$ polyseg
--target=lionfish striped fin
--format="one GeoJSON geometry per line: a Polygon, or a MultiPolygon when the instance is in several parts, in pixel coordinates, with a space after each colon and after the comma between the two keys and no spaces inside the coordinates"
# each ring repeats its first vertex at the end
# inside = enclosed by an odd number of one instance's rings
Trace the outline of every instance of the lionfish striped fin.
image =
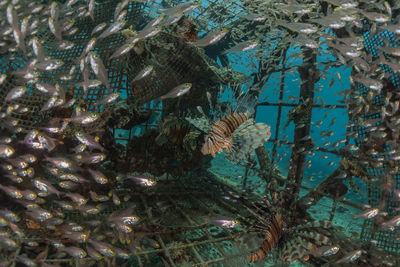
{"type": "Polygon", "coordinates": [[[310,242],[298,236],[288,242],[287,241],[283,247],[281,257],[284,261],[289,262],[293,262],[303,258],[308,255],[311,250],[313,249],[314,245],[310,242]]]}
{"type": "Polygon", "coordinates": [[[311,242],[319,246],[328,244],[330,242],[329,238],[322,234],[312,231],[301,231],[296,233],[297,235],[307,239],[310,240],[311,240],[311,242]]]}
{"type": "Polygon", "coordinates": [[[281,214],[277,213],[272,219],[270,223],[267,227],[262,245],[256,253],[251,255],[249,258],[249,262],[254,262],[260,259],[265,258],[276,245],[279,241],[283,234],[282,228],[283,226],[283,219],[281,214]]]}

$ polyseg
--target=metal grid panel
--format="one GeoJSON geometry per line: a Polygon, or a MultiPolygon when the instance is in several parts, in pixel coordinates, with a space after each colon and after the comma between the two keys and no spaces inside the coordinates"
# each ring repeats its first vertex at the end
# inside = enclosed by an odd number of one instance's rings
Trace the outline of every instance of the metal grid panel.
{"type": "MultiPolygon", "coordinates": [[[[165,261],[172,266],[178,266],[185,261],[191,264],[190,266],[205,266],[209,264],[221,262],[229,258],[228,250],[235,245],[235,241],[244,234],[243,229],[227,229],[213,226],[204,222],[204,218],[213,218],[225,215],[238,216],[249,218],[253,220],[257,219],[246,209],[246,205],[251,207],[251,203],[242,204],[227,198],[222,198],[223,195],[230,196],[231,188],[214,180],[207,179],[200,177],[187,177],[182,180],[177,180],[173,182],[166,180],[159,182],[153,192],[149,191],[139,192],[135,190],[122,189],[117,191],[120,196],[125,195],[131,195],[130,202],[134,201],[137,213],[145,222],[148,232],[143,232],[141,238],[156,240],[159,245],[155,247],[146,247],[143,243],[138,245],[135,251],[130,252],[133,261],[139,266],[150,266],[156,262],[165,261]],[[151,227],[165,225],[162,229],[151,231],[151,227]],[[169,216],[167,220],[160,224],[159,219],[169,216]]],[[[112,213],[129,207],[122,202],[120,206],[111,206],[99,214],[82,217],[80,212],[65,212],[65,218],[84,226],[86,221],[105,219],[112,213]]],[[[26,234],[25,238],[12,237],[21,242],[36,241],[42,240],[44,236],[37,236],[40,232],[27,228],[24,220],[18,225],[26,234]]],[[[72,262],[71,258],[46,258],[41,261],[48,263],[62,263],[66,264],[72,262]]],[[[128,244],[118,243],[113,246],[129,251],[128,244]]],[[[93,259],[85,258],[78,261],[82,264],[88,264],[93,259]]],[[[11,259],[2,253],[2,259],[15,260],[13,255],[11,259]]],[[[131,239],[133,243],[140,238],[133,235],[131,239]]],[[[46,238],[52,238],[52,234],[48,232],[46,238]]]]}

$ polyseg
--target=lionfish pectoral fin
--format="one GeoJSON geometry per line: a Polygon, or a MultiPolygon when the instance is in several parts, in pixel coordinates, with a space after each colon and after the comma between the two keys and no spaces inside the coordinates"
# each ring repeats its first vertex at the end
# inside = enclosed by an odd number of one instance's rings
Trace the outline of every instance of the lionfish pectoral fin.
{"type": "Polygon", "coordinates": [[[232,138],[225,138],[224,141],[224,148],[229,152],[231,152],[233,148],[233,142],[232,138]]]}

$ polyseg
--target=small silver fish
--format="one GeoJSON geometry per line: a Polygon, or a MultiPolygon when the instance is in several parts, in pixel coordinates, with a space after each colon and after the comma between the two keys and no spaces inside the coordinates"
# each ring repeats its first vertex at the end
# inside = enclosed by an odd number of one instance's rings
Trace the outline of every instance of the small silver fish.
{"type": "Polygon", "coordinates": [[[88,170],[88,171],[92,176],[95,181],[100,184],[104,184],[108,183],[108,178],[102,173],[101,172],[89,169],[88,170]]]}
{"type": "Polygon", "coordinates": [[[119,48],[110,56],[110,60],[121,56],[127,53],[133,49],[134,47],[134,42],[129,42],[123,45],[119,48]]]}
{"type": "Polygon", "coordinates": [[[120,2],[119,2],[116,7],[114,13],[114,21],[119,20],[116,18],[118,18],[122,10],[128,5],[129,1],[130,0],[124,0],[120,2]]]}
{"type": "Polygon", "coordinates": [[[318,28],[311,24],[305,23],[293,22],[289,23],[282,21],[278,21],[277,24],[286,28],[294,32],[297,32],[306,34],[310,34],[315,33],[318,29],[318,28]]]}
{"type": "Polygon", "coordinates": [[[358,250],[351,252],[347,254],[342,258],[340,260],[336,261],[336,264],[342,263],[346,263],[353,262],[359,258],[362,254],[362,252],[361,250],[358,250]]]}
{"type": "Polygon", "coordinates": [[[25,38],[28,32],[29,20],[29,19],[30,18],[26,17],[22,20],[21,25],[21,30],[22,38],[25,38]]]}
{"type": "Polygon", "coordinates": [[[53,200],[53,202],[60,206],[63,209],[69,211],[73,211],[74,209],[74,205],[71,204],[65,201],[61,201],[53,200]]]}
{"type": "Polygon", "coordinates": [[[104,148],[100,145],[96,139],[82,132],[77,131],[77,132],[74,133],[74,135],[79,141],[80,142],[85,145],[89,147],[90,147],[104,151],[104,148]]]}
{"type": "Polygon", "coordinates": [[[77,193],[66,193],[65,196],[67,196],[69,198],[75,203],[79,205],[85,205],[87,203],[88,199],[87,199],[81,195],[77,193]]]}
{"type": "Polygon", "coordinates": [[[59,14],[59,9],[58,5],[56,1],[53,1],[50,6],[50,16],[56,21],[58,20],[59,14]]]}
{"type": "Polygon", "coordinates": [[[60,181],[58,184],[61,188],[69,190],[76,188],[78,185],[75,183],[71,181],[60,181]]]}
{"type": "Polygon", "coordinates": [[[4,246],[4,249],[9,250],[15,250],[18,246],[16,242],[10,238],[6,236],[0,236],[0,243],[3,248],[4,246]]]}
{"type": "Polygon", "coordinates": [[[42,92],[46,93],[55,94],[57,91],[56,87],[53,86],[49,84],[43,83],[36,83],[35,86],[36,89],[42,92]]]}
{"type": "Polygon", "coordinates": [[[120,20],[122,21],[117,21],[112,24],[98,36],[98,40],[103,39],[119,31],[125,26],[126,22],[125,20],[120,20]]]}
{"type": "Polygon", "coordinates": [[[257,21],[262,21],[266,20],[266,16],[257,14],[248,14],[242,15],[244,14],[239,14],[238,17],[246,20],[257,21]]]}
{"type": "Polygon", "coordinates": [[[0,158],[7,158],[13,155],[15,151],[12,147],[4,144],[0,144],[0,158]]]}
{"type": "Polygon", "coordinates": [[[74,43],[70,41],[65,40],[63,41],[62,41],[57,44],[57,48],[64,50],[67,50],[72,48],[76,45],[74,43]]]}
{"type": "Polygon", "coordinates": [[[373,218],[379,214],[379,209],[377,208],[372,208],[374,209],[370,209],[363,213],[359,215],[354,215],[353,218],[364,218],[369,219],[373,218]]]}
{"type": "Polygon", "coordinates": [[[89,16],[91,17],[94,22],[94,19],[95,21],[94,16],[95,0],[89,0],[88,7],[89,16]]]}
{"type": "Polygon", "coordinates": [[[156,183],[157,182],[153,179],[149,177],[145,176],[137,176],[128,174],[127,176],[126,174],[126,178],[134,181],[135,182],[140,184],[141,185],[148,187],[154,186],[156,183]]]}
{"type": "Polygon", "coordinates": [[[187,93],[188,93],[192,86],[192,84],[190,83],[185,83],[180,85],[179,85],[171,90],[171,91],[164,95],[160,97],[163,101],[163,99],[174,98],[181,96],[187,93]]]}
{"type": "Polygon", "coordinates": [[[78,33],[79,28],[78,27],[75,27],[71,28],[67,33],[66,31],[66,35],[70,36],[74,35],[77,31],[78,33]]]}
{"type": "Polygon", "coordinates": [[[93,259],[98,261],[102,259],[102,255],[97,252],[97,251],[92,248],[88,246],[87,245],[86,249],[89,256],[93,259]]]}
{"type": "Polygon", "coordinates": [[[219,226],[223,228],[234,228],[238,226],[240,224],[238,220],[228,219],[207,219],[207,217],[204,221],[207,223],[210,223],[219,226]]]}
{"type": "Polygon", "coordinates": [[[68,122],[73,122],[83,124],[88,124],[93,122],[99,119],[100,117],[100,115],[96,113],[84,112],[83,113],[78,116],[77,116],[70,118],[65,118],[64,120],[68,122]]]}
{"type": "Polygon", "coordinates": [[[51,183],[42,179],[37,178],[33,180],[33,185],[39,190],[47,193],[56,194],[59,198],[60,196],[60,191],[58,191],[55,187],[50,184],[51,183]]]}
{"type": "Polygon", "coordinates": [[[4,217],[8,220],[12,222],[18,223],[21,219],[17,214],[7,209],[3,209],[1,210],[0,211],[0,215],[4,217]]]}
{"type": "Polygon", "coordinates": [[[109,257],[114,257],[116,254],[113,249],[112,247],[105,243],[97,241],[95,241],[91,239],[89,239],[88,242],[99,252],[103,255],[109,257]]]}
{"type": "Polygon", "coordinates": [[[66,1],[63,7],[62,8],[62,9],[66,9],[66,8],[70,7],[79,1],[80,0],[70,0],[66,1]]]}
{"type": "Polygon", "coordinates": [[[195,45],[199,47],[203,47],[208,46],[217,42],[223,38],[228,32],[228,29],[226,28],[223,29],[215,32],[211,32],[201,39],[193,43],[195,45]]]}
{"type": "Polygon", "coordinates": [[[53,218],[53,214],[46,210],[41,208],[30,208],[29,210],[25,212],[27,215],[35,220],[38,220],[42,222],[47,220],[53,218]]]}
{"type": "Polygon", "coordinates": [[[7,77],[7,74],[1,74],[0,77],[0,84],[1,86],[7,77]]]}
{"type": "Polygon", "coordinates": [[[103,83],[99,80],[89,80],[85,82],[80,82],[75,85],[81,87],[87,86],[87,88],[94,88],[99,86],[103,83]]]}
{"type": "Polygon", "coordinates": [[[95,46],[97,40],[98,39],[94,37],[90,39],[86,46],[83,50],[79,58],[80,59],[81,59],[87,54],[88,54],[91,49],[95,46]]]}
{"type": "Polygon", "coordinates": [[[62,36],[59,24],[58,25],[58,21],[54,20],[55,19],[51,17],[48,19],[48,23],[50,31],[52,32],[57,39],[61,41],[62,40],[62,36]]]}
{"type": "Polygon", "coordinates": [[[73,162],[65,158],[61,157],[48,157],[46,156],[44,160],[50,162],[55,166],[58,168],[65,169],[69,169],[73,167],[73,162]]]}
{"type": "MultiPolygon", "coordinates": [[[[168,16],[174,16],[181,13],[187,13],[192,11],[196,9],[200,6],[200,4],[195,2],[185,2],[183,3],[178,5],[174,7],[172,7],[168,9],[165,9],[159,10],[163,13],[168,16]]],[[[143,0],[142,2],[144,2],[143,0]]]]}
{"type": "Polygon", "coordinates": [[[260,41],[247,41],[238,44],[231,48],[221,53],[221,55],[228,54],[226,53],[240,52],[247,51],[252,49],[258,46],[259,42],[260,41]]]}
{"type": "Polygon", "coordinates": [[[89,59],[91,67],[93,71],[100,81],[105,85],[108,90],[110,90],[110,85],[108,81],[108,77],[107,72],[102,60],[101,59],[96,53],[92,52],[90,53],[89,54],[89,59]]]}
{"type": "Polygon", "coordinates": [[[372,21],[380,22],[381,23],[385,23],[389,21],[390,19],[390,17],[385,14],[374,12],[367,12],[360,9],[360,13],[366,17],[368,19],[372,21]]]}
{"type": "Polygon", "coordinates": [[[9,24],[13,27],[18,27],[18,17],[15,9],[13,4],[9,4],[7,7],[6,12],[6,17],[9,24]]]}
{"type": "Polygon", "coordinates": [[[116,19],[116,21],[122,21],[126,16],[128,12],[127,10],[123,10],[118,16],[116,19]]]}
{"type": "Polygon", "coordinates": [[[64,63],[63,61],[56,59],[49,59],[35,64],[35,67],[41,70],[49,71],[51,70],[55,70],[61,67],[64,63]]]}
{"type": "Polygon", "coordinates": [[[27,87],[23,86],[17,86],[10,90],[10,92],[6,95],[5,100],[6,101],[10,101],[18,98],[24,95],[27,90],[27,87]]]}
{"type": "Polygon", "coordinates": [[[400,225],[400,215],[396,216],[390,220],[382,223],[381,226],[382,228],[391,230],[392,231],[396,230],[395,229],[395,227],[399,227],[400,225]]]}
{"type": "Polygon", "coordinates": [[[107,25],[107,24],[108,23],[104,22],[102,23],[101,23],[94,27],[91,33],[92,37],[95,33],[97,33],[103,30],[107,25]]]}
{"type": "Polygon", "coordinates": [[[81,259],[86,257],[87,254],[86,253],[83,249],[76,247],[65,247],[58,250],[63,251],[64,251],[68,253],[71,256],[75,258],[81,259]]]}
{"type": "Polygon", "coordinates": [[[116,100],[120,97],[120,93],[118,92],[113,92],[102,99],[94,103],[93,105],[101,105],[108,104],[116,100]]]}
{"type": "Polygon", "coordinates": [[[67,180],[78,183],[81,183],[86,182],[86,183],[90,182],[86,179],[77,174],[70,173],[66,173],[61,175],[58,177],[62,180],[67,180]]]}
{"type": "Polygon", "coordinates": [[[314,250],[313,250],[311,254],[316,257],[327,256],[335,255],[339,250],[339,247],[337,246],[322,246],[324,247],[320,247],[314,250]]]}
{"type": "Polygon", "coordinates": [[[137,81],[147,76],[153,71],[154,67],[152,65],[148,65],[150,66],[147,66],[136,75],[132,81],[133,82],[137,81]]]}
{"type": "Polygon", "coordinates": [[[112,200],[115,205],[118,206],[122,203],[121,202],[116,192],[114,191],[112,191],[112,200]]]}

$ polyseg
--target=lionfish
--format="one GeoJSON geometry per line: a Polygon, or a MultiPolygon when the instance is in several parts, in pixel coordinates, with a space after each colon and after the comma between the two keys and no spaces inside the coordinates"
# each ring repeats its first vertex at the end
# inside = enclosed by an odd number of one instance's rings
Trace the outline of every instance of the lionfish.
{"type": "Polygon", "coordinates": [[[214,158],[218,152],[219,153],[226,151],[225,156],[231,161],[235,163],[242,161],[247,161],[248,155],[253,153],[256,148],[263,145],[269,139],[271,134],[270,130],[270,126],[264,123],[256,123],[251,116],[253,110],[258,98],[247,95],[243,95],[242,97],[239,96],[238,102],[235,108],[231,107],[229,112],[214,122],[208,120],[201,107],[197,107],[202,114],[202,117],[198,118],[194,118],[186,117],[186,120],[206,134],[201,151],[204,155],[211,154],[214,158]]]}
{"type": "Polygon", "coordinates": [[[254,228],[249,228],[249,232],[261,232],[263,235],[263,241],[259,249],[248,258],[249,262],[254,262],[266,258],[272,251],[274,248],[274,254],[276,258],[284,262],[293,262],[299,260],[308,260],[310,253],[318,247],[328,245],[330,242],[329,238],[325,235],[323,230],[331,227],[331,222],[327,221],[313,221],[289,226],[289,224],[283,215],[283,211],[278,211],[277,205],[279,201],[274,198],[272,204],[268,199],[264,199],[267,206],[273,215],[269,217],[264,215],[265,214],[254,213],[261,222],[261,225],[255,225],[254,228]]]}

